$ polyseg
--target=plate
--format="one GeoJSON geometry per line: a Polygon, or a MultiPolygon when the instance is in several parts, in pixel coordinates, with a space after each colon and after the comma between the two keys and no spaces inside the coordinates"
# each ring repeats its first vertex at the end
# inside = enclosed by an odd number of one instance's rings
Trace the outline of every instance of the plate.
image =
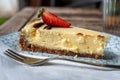
{"type": "Polygon", "coordinates": [[[15,32],[4,36],[2,36],[0,37],[0,41],[2,42],[13,49],[18,52],[20,52],[20,54],[23,54],[33,56],[31,55],[36,56],[51,57],[59,57],[66,58],[74,60],[78,60],[79,62],[79,60],[93,63],[104,64],[105,64],[120,65],[120,37],[113,35],[109,34],[107,34],[111,36],[111,38],[108,43],[104,53],[106,58],[105,60],[101,59],[96,59],[90,58],[80,57],[76,58],[71,56],[61,56],[53,54],[44,53],[36,52],[22,51],[21,51],[18,46],[19,38],[19,34],[21,33],[17,32],[15,32]]]}

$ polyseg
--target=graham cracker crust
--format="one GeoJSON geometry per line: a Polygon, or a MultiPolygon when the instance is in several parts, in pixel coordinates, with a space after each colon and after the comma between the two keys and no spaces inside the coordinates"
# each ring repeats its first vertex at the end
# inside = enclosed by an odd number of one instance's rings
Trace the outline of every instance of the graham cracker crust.
{"type": "Polygon", "coordinates": [[[73,56],[81,57],[85,57],[99,59],[104,59],[104,56],[95,54],[88,54],[84,53],[86,54],[83,53],[79,54],[81,53],[78,54],[71,51],[64,50],[50,49],[45,47],[39,46],[34,45],[29,43],[25,38],[24,34],[21,32],[20,35],[19,43],[20,49],[26,51],[39,52],[46,52],[50,54],[64,55],[67,56],[71,56],[75,57],[73,56]]]}

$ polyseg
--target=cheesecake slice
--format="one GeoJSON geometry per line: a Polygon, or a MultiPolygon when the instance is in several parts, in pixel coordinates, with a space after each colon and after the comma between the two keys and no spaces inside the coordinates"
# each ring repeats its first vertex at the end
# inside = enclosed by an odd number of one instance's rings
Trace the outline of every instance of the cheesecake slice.
{"type": "Polygon", "coordinates": [[[37,52],[47,52],[49,54],[65,55],[68,56],[87,57],[99,59],[97,58],[104,58],[104,51],[107,43],[109,39],[109,36],[95,31],[85,29],[72,26],[68,27],[70,28],[56,27],[51,27],[44,23],[43,20],[37,19],[30,22],[21,30],[20,34],[20,38],[19,43],[21,50],[37,52]]]}

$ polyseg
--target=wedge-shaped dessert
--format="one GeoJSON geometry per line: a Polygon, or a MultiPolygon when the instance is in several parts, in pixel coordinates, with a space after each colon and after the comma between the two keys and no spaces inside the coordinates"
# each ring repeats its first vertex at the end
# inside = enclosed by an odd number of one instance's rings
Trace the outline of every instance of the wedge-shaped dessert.
{"type": "Polygon", "coordinates": [[[30,22],[21,30],[19,44],[21,49],[24,50],[36,52],[46,52],[52,54],[63,55],[70,56],[85,57],[100,58],[104,58],[104,52],[108,39],[109,41],[109,36],[106,35],[95,31],[85,29],[72,26],[71,25],[71,24],[65,21],[51,13],[47,11],[43,10],[40,12],[42,19],[37,19],[30,22]]]}

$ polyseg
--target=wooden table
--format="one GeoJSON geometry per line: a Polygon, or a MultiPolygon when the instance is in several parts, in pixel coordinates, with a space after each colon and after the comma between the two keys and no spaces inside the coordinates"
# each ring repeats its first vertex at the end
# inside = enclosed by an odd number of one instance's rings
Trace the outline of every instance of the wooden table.
{"type": "MultiPolygon", "coordinates": [[[[71,25],[79,26],[77,27],[82,27],[88,29],[99,31],[103,32],[104,30],[103,31],[102,16],[102,11],[93,9],[89,9],[73,8],[68,8],[52,7],[45,7],[45,8],[59,16],[67,20],[73,24],[71,25]]],[[[25,8],[16,14],[11,18],[4,24],[0,27],[0,36],[8,34],[13,32],[20,31],[26,24],[27,23],[32,20],[36,18],[37,18],[37,13],[40,8],[27,7],[25,8]]],[[[110,33],[112,33],[120,36],[120,32],[118,31],[116,31],[118,32],[114,31],[116,33],[111,32],[113,31],[107,31],[110,33]]]]}

